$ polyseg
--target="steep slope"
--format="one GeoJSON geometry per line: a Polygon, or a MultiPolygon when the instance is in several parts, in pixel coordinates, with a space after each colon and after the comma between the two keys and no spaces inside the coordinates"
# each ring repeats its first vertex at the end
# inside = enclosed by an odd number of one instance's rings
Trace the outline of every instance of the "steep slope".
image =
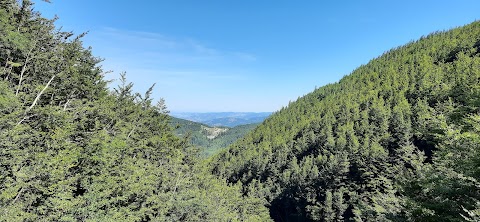
{"type": "Polygon", "coordinates": [[[171,125],[175,128],[175,132],[179,137],[187,136],[191,144],[200,148],[205,156],[210,156],[216,153],[220,150],[228,146],[237,140],[244,137],[248,132],[252,131],[255,127],[259,125],[260,123],[249,124],[236,126],[232,128],[226,127],[212,127],[205,124],[194,122],[191,121],[173,117],[171,117],[171,125]]]}
{"type": "Polygon", "coordinates": [[[246,195],[264,198],[268,203],[271,216],[277,221],[338,221],[342,220],[369,221],[461,221],[465,218],[473,220],[478,217],[480,202],[479,182],[480,82],[480,21],[448,31],[434,33],[416,41],[390,51],[360,67],[337,83],[324,86],[301,98],[274,114],[252,132],[212,159],[210,164],[212,172],[232,183],[242,181],[246,195]]]}

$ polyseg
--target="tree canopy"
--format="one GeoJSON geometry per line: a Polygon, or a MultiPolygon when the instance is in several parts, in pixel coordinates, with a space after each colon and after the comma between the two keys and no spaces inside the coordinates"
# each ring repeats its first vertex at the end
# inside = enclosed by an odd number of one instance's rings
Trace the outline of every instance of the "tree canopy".
{"type": "Polygon", "coordinates": [[[132,84],[122,75],[121,84],[109,91],[100,66],[101,59],[92,56],[92,49],[83,47],[82,36],[59,30],[54,24],[54,20],[45,19],[33,9],[30,1],[3,0],[0,9],[0,124],[0,221],[203,221],[269,221],[268,212],[260,199],[241,195],[241,185],[229,185],[223,180],[218,180],[205,170],[199,158],[199,151],[181,138],[177,137],[170,126],[164,103],[152,104],[151,89],[143,95],[132,92],[132,84]]]}
{"type": "MultiPolygon", "coordinates": [[[[199,148],[191,145],[191,138],[176,136],[163,99],[156,104],[151,97],[153,86],[143,94],[133,92],[133,86],[122,73],[119,85],[110,89],[100,65],[101,59],[92,55],[92,49],[83,46],[82,38],[85,34],[77,35],[57,28],[52,20],[44,18],[34,10],[30,1],[1,0],[0,8],[0,221],[271,221],[420,221],[479,221],[480,215],[480,21],[447,31],[437,32],[387,52],[357,69],[336,83],[319,88],[278,111],[244,137],[205,162],[199,148]]],[[[235,138],[246,129],[241,129],[228,140],[235,138]]]]}
{"type": "Polygon", "coordinates": [[[478,220],[480,191],[479,175],[480,73],[480,21],[462,27],[434,33],[400,47],[391,50],[357,69],[336,83],[324,86],[300,98],[274,114],[252,132],[210,160],[211,171],[219,177],[227,179],[231,183],[242,182],[245,195],[264,199],[274,220],[279,221],[451,221],[478,220]]]}

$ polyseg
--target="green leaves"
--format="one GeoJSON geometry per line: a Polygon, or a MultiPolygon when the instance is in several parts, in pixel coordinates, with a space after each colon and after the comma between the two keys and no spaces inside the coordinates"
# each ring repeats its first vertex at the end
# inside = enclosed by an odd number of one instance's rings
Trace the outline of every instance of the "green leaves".
{"type": "Polygon", "coordinates": [[[7,64],[13,67],[19,67],[23,64],[19,63],[16,63],[11,61],[7,61],[7,64]]]}
{"type": "Polygon", "coordinates": [[[469,218],[474,218],[479,194],[478,187],[478,151],[480,96],[480,54],[478,48],[480,40],[480,22],[475,22],[464,27],[434,34],[390,51],[360,67],[337,83],[321,87],[292,103],[273,115],[253,132],[213,158],[211,165],[212,172],[232,183],[243,182],[247,195],[267,197],[272,218],[278,221],[313,220],[324,221],[352,220],[362,221],[462,221],[467,212],[469,218]]]}
{"type": "Polygon", "coordinates": [[[107,90],[102,69],[97,65],[101,60],[92,56],[91,50],[83,48],[80,36],[70,39],[73,33],[56,31],[52,21],[43,18],[31,9],[31,3],[24,0],[21,7],[17,1],[10,1],[0,8],[0,64],[0,149],[0,221],[177,221],[181,220],[198,221],[269,221],[269,214],[260,199],[242,196],[240,185],[231,186],[205,172],[199,158],[198,149],[191,147],[183,140],[176,137],[170,126],[165,104],[162,99],[157,106],[153,106],[150,96],[153,86],[142,96],[132,91],[133,84],[127,82],[122,74],[122,84],[112,92],[107,90]]]}

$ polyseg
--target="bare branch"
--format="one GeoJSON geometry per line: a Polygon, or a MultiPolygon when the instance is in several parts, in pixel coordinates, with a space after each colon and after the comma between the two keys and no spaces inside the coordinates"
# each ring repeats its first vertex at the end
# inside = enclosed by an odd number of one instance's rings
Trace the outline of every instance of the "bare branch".
{"type": "Polygon", "coordinates": [[[24,190],[23,186],[16,196],[12,203],[12,205],[16,202],[23,192],[24,190]]]}
{"type": "Polygon", "coordinates": [[[41,96],[51,83],[54,79],[56,75],[53,75],[46,85],[41,91],[41,92],[38,93],[34,101],[31,105],[31,106],[26,109],[25,114],[29,112],[36,104],[40,98],[41,96]]]}
{"type": "Polygon", "coordinates": [[[16,92],[16,94],[14,95],[18,96],[19,91],[21,87],[22,82],[26,68],[28,63],[31,58],[31,56],[32,52],[35,47],[37,42],[34,42],[33,46],[30,49],[28,53],[23,66],[20,75],[20,77],[16,92]]]}

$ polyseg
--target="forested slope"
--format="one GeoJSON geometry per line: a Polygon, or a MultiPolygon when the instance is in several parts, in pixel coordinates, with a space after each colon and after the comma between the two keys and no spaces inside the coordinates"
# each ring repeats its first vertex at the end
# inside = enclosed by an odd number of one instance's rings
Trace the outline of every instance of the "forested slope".
{"type": "Polygon", "coordinates": [[[355,70],[337,83],[324,86],[290,104],[273,115],[242,140],[237,142],[211,160],[211,171],[232,183],[242,181],[246,196],[265,198],[271,215],[277,221],[446,221],[479,220],[480,206],[479,200],[480,150],[480,21],[462,27],[431,34],[419,40],[391,50],[355,70]]]}
{"type": "Polygon", "coordinates": [[[230,128],[231,127],[213,127],[205,124],[194,122],[187,120],[171,117],[171,125],[175,128],[174,132],[179,136],[183,137],[187,137],[189,142],[193,145],[199,148],[205,156],[210,156],[225,148],[237,140],[243,138],[246,134],[254,129],[260,123],[255,123],[251,124],[241,125],[230,128]],[[219,130],[221,131],[218,135],[212,132],[212,130],[219,130]]]}
{"type": "Polygon", "coordinates": [[[242,197],[239,185],[229,186],[223,181],[215,179],[201,167],[198,150],[176,136],[169,125],[169,119],[163,103],[153,105],[150,96],[151,90],[142,95],[132,92],[132,87],[122,75],[122,83],[113,91],[109,91],[97,58],[92,56],[91,49],[82,47],[81,37],[57,29],[53,21],[44,18],[33,10],[30,1],[2,0],[0,4],[0,205],[0,221],[235,221],[269,221],[267,210],[257,198],[242,197]]]}

